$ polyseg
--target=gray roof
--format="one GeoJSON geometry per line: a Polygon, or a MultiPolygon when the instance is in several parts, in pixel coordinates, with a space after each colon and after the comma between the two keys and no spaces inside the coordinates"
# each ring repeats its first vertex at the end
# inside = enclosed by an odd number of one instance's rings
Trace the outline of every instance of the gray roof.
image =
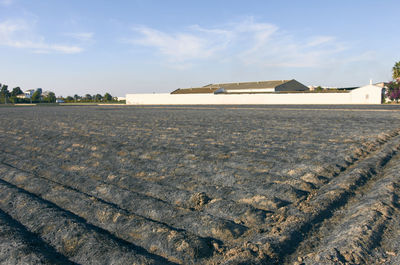
{"type": "Polygon", "coordinates": [[[275,88],[280,85],[287,83],[292,80],[275,80],[271,81],[266,81],[250,82],[228,83],[210,84],[202,87],[192,88],[188,88],[178,89],[170,93],[172,94],[181,94],[204,93],[213,93],[219,89],[231,90],[252,89],[256,89],[275,88]]]}
{"type": "Polygon", "coordinates": [[[274,80],[272,81],[268,81],[248,82],[232,83],[228,83],[214,84],[206,86],[207,87],[215,87],[222,88],[230,90],[241,89],[258,89],[271,88],[275,88],[278,86],[288,82],[292,80],[274,80]]]}

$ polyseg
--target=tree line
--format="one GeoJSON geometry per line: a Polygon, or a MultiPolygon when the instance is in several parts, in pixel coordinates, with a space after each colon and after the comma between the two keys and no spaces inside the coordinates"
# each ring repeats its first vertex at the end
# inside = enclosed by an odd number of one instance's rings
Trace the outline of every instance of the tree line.
{"type": "Polygon", "coordinates": [[[74,96],[58,97],[58,99],[60,99],[64,101],[65,102],[70,103],[83,102],[81,103],[100,102],[108,102],[106,103],[115,102],[120,102],[117,97],[114,97],[109,93],[108,92],[103,95],[99,94],[90,95],[92,94],[85,94],[84,96],[80,96],[76,94],[74,96]]]}
{"type": "Polygon", "coordinates": [[[33,93],[29,98],[17,97],[24,94],[20,87],[17,87],[13,88],[11,92],[9,91],[8,86],[9,85],[4,84],[0,84],[0,103],[2,104],[13,103],[38,103],[42,102],[46,103],[52,103],[56,102],[56,97],[54,92],[46,92],[44,94],[41,88],[36,89],[33,93]]]}
{"type": "Polygon", "coordinates": [[[41,88],[37,88],[36,90],[32,91],[34,93],[29,95],[31,97],[23,97],[19,96],[25,94],[20,87],[16,87],[9,91],[8,85],[0,83],[0,104],[5,104],[12,103],[10,104],[25,103],[56,103],[58,98],[60,100],[67,103],[80,102],[120,102],[117,97],[113,97],[110,93],[105,93],[104,95],[98,94],[93,95],[87,94],[83,96],[80,96],[76,94],[73,96],[60,97],[56,97],[55,93],[47,91],[43,92],[41,88]]]}

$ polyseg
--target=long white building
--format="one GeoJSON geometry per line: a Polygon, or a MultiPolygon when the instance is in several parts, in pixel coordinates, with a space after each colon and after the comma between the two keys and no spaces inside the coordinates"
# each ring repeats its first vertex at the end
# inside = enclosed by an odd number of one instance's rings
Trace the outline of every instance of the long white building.
{"type": "MultiPolygon", "coordinates": [[[[254,87],[255,82],[249,83],[236,83],[239,85],[227,84],[221,84],[225,86],[209,85],[201,88],[185,89],[176,90],[172,93],[150,94],[126,94],[126,104],[135,105],[218,105],[222,104],[227,105],[278,104],[381,104],[382,100],[382,87],[373,85],[369,85],[348,91],[329,91],[315,92],[304,89],[302,84],[293,82],[293,80],[282,80],[280,85],[284,85],[285,89],[280,91],[275,88],[262,86],[254,87]],[[295,84],[294,89],[287,85],[291,82],[295,84]],[[247,84],[248,89],[244,88],[239,84],[247,84]],[[274,89],[274,91],[266,91],[266,89],[274,89]]],[[[276,81],[264,81],[264,83],[269,82],[278,82],[276,81]]]]}

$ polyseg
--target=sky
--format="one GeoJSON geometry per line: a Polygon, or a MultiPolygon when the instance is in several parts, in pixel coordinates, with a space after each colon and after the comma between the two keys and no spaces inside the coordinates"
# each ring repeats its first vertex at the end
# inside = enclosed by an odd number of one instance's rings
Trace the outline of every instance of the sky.
{"type": "Polygon", "coordinates": [[[198,1],[172,0],[0,0],[0,83],[8,85],[10,89],[19,85],[23,90],[35,88],[53,91],[58,96],[110,93],[114,96],[124,96],[128,93],[165,93],[181,88],[202,86],[212,83],[218,83],[294,79],[306,85],[337,87],[360,86],[373,82],[387,81],[391,79],[391,69],[396,61],[400,61],[398,0],[338,0],[334,1],[258,0],[204,0],[198,1]]]}

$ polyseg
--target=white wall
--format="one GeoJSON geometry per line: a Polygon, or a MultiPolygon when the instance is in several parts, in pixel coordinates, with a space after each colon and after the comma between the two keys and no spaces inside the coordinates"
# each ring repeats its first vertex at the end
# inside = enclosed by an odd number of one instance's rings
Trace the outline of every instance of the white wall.
{"type": "Polygon", "coordinates": [[[237,94],[233,95],[221,94],[218,95],[210,94],[126,94],[126,104],[137,105],[217,105],[221,104],[230,105],[241,104],[245,105],[260,104],[381,104],[381,94],[382,88],[373,85],[369,85],[351,91],[347,93],[287,93],[265,94],[237,94]]]}
{"type": "Polygon", "coordinates": [[[382,98],[382,88],[378,86],[372,85],[366,85],[368,86],[364,86],[357,89],[352,90],[351,95],[352,104],[381,104],[382,98]]]}
{"type": "Polygon", "coordinates": [[[226,89],[224,90],[228,93],[246,93],[263,92],[275,92],[275,88],[265,88],[261,89],[255,88],[249,88],[247,89],[226,89]]]}

